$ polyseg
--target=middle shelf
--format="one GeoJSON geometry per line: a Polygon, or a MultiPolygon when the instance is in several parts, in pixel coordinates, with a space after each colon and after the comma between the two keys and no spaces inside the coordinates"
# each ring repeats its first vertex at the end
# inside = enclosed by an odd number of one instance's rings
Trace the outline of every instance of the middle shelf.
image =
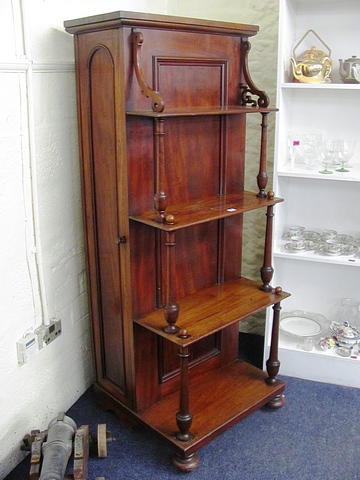
{"type": "Polygon", "coordinates": [[[171,215],[174,220],[170,223],[161,223],[155,220],[157,214],[156,210],[148,211],[138,215],[131,215],[129,219],[169,232],[212,221],[240,214],[244,212],[277,204],[284,200],[276,197],[270,198],[262,198],[258,196],[253,192],[245,191],[238,193],[218,195],[208,198],[195,200],[179,204],[175,204],[168,207],[166,211],[166,215],[171,215]]]}
{"type": "Polygon", "coordinates": [[[178,328],[187,330],[187,338],[182,338],[178,335],[166,333],[163,329],[164,325],[163,309],[158,309],[133,320],[135,322],[174,343],[180,346],[185,347],[190,345],[245,318],[287,298],[291,294],[284,292],[275,293],[274,291],[266,292],[260,289],[261,283],[243,277],[208,288],[179,300],[180,313],[177,322],[178,328]]]}

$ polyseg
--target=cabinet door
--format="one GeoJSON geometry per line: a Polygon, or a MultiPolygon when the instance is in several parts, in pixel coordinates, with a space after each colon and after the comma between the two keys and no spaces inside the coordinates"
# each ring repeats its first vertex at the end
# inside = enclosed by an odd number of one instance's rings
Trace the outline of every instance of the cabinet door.
{"type": "Polygon", "coordinates": [[[123,89],[120,83],[121,57],[118,46],[119,40],[117,31],[98,32],[96,38],[90,34],[81,36],[77,39],[78,59],[77,75],[80,104],[80,131],[82,139],[82,160],[86,237],[90,291],[90,298],[97,381],[125,401],[131,403],[132,395],[132,335],[131,306],[129,282],[129,235],[127,201],[127,169],[124,129],[124,106],[122,96],[123,89]]]}

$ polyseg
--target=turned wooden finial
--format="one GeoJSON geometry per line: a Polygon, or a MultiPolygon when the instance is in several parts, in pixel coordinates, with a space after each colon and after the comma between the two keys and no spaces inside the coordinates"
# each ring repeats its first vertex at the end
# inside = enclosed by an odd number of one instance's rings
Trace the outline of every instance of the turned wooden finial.
{"type": "Polygon", "coordinates": [[[275,195],[273,191],[269,191],[267,194],[268,199],[272,200],[273,199],[275,195]]]}
{"type": "Polygon", "coordinates": [[[185,339],[189,337],[189,335],[186,329],[181,329],[179,332],[178,336],[181,338],[185,339]]]}
{"type": "Polygon", "coordinates": [[[175,223],[175,219],[174,215],[170,214],[168,214],[165,219],[167,224],[173,224],[175,223]]]}
{"type": "Polygon", "coordinates": [[[275,288],[275,294],[280,295],[282,292],[282,287],[278,286],[276,287],[275,288]]]}

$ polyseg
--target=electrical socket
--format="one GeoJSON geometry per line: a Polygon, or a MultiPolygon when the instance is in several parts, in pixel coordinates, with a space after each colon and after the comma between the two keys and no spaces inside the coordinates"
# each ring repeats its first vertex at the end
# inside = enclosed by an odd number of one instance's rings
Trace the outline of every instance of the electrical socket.
{"type": "Polygon", "coordinates": [[[34,333],[30,333],[17,342],[17,351],[18,363],[21,365],[27,362],[34,353],[38,351],[38,346],[37,337],[34,333]]]}
{"type": "Polygon", "coordinates": [[[57,338],[62,333],[61,320],[56,320],[52,319],[48,325],[42,325],[35,330],[35,334],[37,335],[38,347],[40,349],[44,348],[57,338]]]}

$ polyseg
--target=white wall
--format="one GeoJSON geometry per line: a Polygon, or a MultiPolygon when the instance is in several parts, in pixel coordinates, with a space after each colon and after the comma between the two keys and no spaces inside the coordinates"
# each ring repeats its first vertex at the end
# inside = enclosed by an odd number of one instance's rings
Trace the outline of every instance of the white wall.
{"type": "MultiPolygon", "coordinates": [[[[257,86],[267,91],[271,98],[275,99],[276,52],[278,7],[277,1],[253,0],[136,0],[130,1],[110,0],[0,0],[0,309],[0,479],[4,478],[25,455],[19,450],[23,436],[34,428],[45,429],[52,418],[60,411],[68,409],[91,384],[93,375],[87,304],[77,141],[76,107],[73,48],[73,37],[63,32],[63,20],[117,10],[130,10],[198,17],[260,25],[260,34],[252,40],[252,49],[250,55],[252,76],[257,86]],[[62,318],[63,333],[55,342],[33,355],[29,362],[21,366],[17,363],[16,343],[24,334],[52,318],[62,318]]],[[[258,165],[255,159],[249,173],[249,188],[254,188],[258,165]]],[[[254,262],[250,260],[247,265],[250,271],[254,262]]],[[[256,261],[256,272],[261,265],[256,261]]],[[[273,128],[271,122],[269,136],[273,128]]]]}

